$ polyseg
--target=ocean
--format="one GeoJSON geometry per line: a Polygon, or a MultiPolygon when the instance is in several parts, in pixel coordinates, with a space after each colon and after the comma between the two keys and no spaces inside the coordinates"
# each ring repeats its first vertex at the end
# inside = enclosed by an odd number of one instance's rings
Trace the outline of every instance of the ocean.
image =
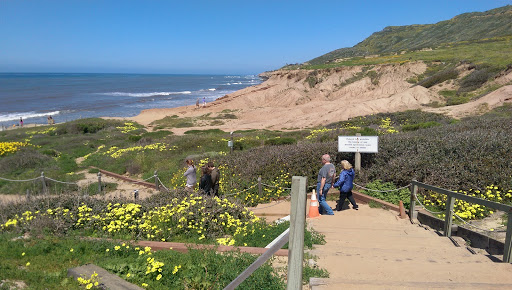
{"type": "Polygon", "coordinates": [[[157,108],[169,108],[195,104],[198,98],[202,104],[204,98],[207,102],[211,102],[218,98],[246,87],[259,84],[263,81],[257,75],[214,75],[112,74],[74,73],[0,73],[0,126],[10,126],[17,124],[22,117],[24,123],[47,124],[47,116],[52,116],[56,123],[91,117],[129,117],[137,115],[144,109],[157,108]]]}

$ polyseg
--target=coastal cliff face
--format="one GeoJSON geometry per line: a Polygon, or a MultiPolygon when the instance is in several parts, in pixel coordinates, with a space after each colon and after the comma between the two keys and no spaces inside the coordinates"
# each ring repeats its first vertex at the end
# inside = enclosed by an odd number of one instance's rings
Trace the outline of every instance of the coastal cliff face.
{"type": "Polygon", "coordinates": [[[179,117],[197,118],[196,127],[182,129],[176,128],[172,130],[179,134],[183,130],[218,128],[225,131],[252,129],[268,129],[279,130],[309,128],[346,120],[354,117],[386,112],[395,112],[416,109],[445,114],[457,118],[477,113],[482,113],[512,100],[512,71],[508,71],[488,83],[501,88],[474,101],[459,105],[434,108],[433,104],[443,105],[445,99],[438,92],[444,90],[456,90],[460,79],[472,72],[473,68],[467,65],[457,66],[458,75],[457,79],[448,80],[427,88],[407,82],[426,72],[427,66],[424,62],[409,62],[400,64],[389,64],[369,66],[348,66],[319,70],[279,70],[263,73],[265,81],[258,85],[246,88],[220,98],[203,108],[192,106],[169,109],[153,109],[145,111],[131,119],[148,126],[152,121],[175,115],[179,117]],[[218,118],[223,120],[214,124],[199,121],[208,118],[218,118]],[[221,118],[229,113],[237,118],[221,118]]]}
{"type": "Polygon", "coordinates": [[[281,70],[265,73],[267,80],[261,84],[241,90],[216,100],[213,104],[216,107],[237,111],[238,122],[253,127],[277,129],[291,129],[317,126],[361,116],[382,112],[391,112],[419,108],[436,101],[440,101],[439,96],[428,89],[420,86],[414,86],[406,80],[424,72],[427,67],[423,62],[396,65],[377,65],[372,67],[358,66],[319,70],[281,70]]]}

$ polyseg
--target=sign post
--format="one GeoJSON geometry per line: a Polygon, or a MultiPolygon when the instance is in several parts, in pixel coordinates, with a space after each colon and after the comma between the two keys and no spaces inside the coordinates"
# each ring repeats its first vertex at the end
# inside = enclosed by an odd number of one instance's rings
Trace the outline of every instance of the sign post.
{"type": "Polygon", "coordinates": [[[355,152],[355,169],[358,173],[360,171],[361,163],[361,157],[360,153],[378,153],[378,136],[361,136],[359,132],[354,136],[338,136],[338,152],[355,152]]]}

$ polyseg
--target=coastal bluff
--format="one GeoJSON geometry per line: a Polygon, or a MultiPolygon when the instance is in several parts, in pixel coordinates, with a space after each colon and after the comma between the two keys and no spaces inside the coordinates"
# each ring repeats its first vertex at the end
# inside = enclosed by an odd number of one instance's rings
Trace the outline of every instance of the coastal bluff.
{"type": "MultiPolygon", "coordinates": [[[[408,80],[424,73],[428,66],[422,62],[408,62],[399,64],[388,64],[368,66],[347,66],[327,69],[309,70],[287,70],[283,69],[264,73],[260,75],[265,81],[260,84],[243,89],[217,99],[203,107],[189,106],[165,109],[149,109],[130,119],[149,127],[153,121],[169,116],[184,118],[199,118],[206,115],[213,117],[228,113],[234,117],[222,120],[222,124],[211,125],[207,121],[195,127],[172,129],[178,134],[188,130],[217,128],[226,131],[253,129],[289,130],[322,126],[330,123],[347,120],[354,117],[380,113],[393,112],[417,109],[445,114],[458,118],[477,113],[482,113],[512,100],[512,86],[505,86],[475,101],[460,105],[434,108],[433,104],[442,104],[443,100],[438,91],[452,87],[454,82],[447,81],[428,88],[412,84],[408,80]]],[[[512,79],[512,71],[492,81],[497,84],[508,84],[512,79]]],[[[471,72],[471,68],[462,65],[457,68],[460,79],[471,72]]]]}

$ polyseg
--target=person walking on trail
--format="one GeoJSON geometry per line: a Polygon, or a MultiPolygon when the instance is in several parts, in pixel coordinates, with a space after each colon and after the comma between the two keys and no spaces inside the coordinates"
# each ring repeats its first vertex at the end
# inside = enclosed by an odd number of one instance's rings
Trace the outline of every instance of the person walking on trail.
{"type": "Polygon", "coordinates": [[[321,214],[334,215],[334,212],[326,202],[328,190],[331,188],[336,172],[334,165],[330,163],[330,156],[327,154],[323,154],[321,161],[323,165],[319,172],[317,182],[317,197],[319,204],[319,213],[321,214]]]}
{"type": "Polygon", "coordinates": [[[210,170],[211,179],[212,183],[212,195],[214,196],[218,196],[219,185],[220,177],[220,173],[219,169],[215,167],[214,163],[211,161],[209,161],[207,165],[210,170]]]}
{"type": "Polygon", "coordinates": [[[210,174],[210,170],[208,166],[205,166],[201,168],[202,174],[199,184],[199,188],[202,194],[211,195],[212,183],[211,175],[210,174]]]}
{"type": "Polygon", "coordinates": [[[335,182],[334,187],[337,188],[339,187],[340,193],[340,198],[337,207],[337,211],[341,211],[346,198],[348,199],[352,205],[352,209],[358,210],[358,206],[356,203],[352,193],[354,176],[355,176],[355,172],[350,163],[346,160],[342,160],[341,163],[343,171],[340,174],[339,179],[335,182]]]}
{"type": "Polygon", "coordinates": [[[188,167],[184,174],[187,180],[186,182],[185,189],[188,191],[193,192],[197,181],[196,170],[193,160],[189,159],[186,159],[185,161],[188,167]]]}
{"type": "Polygon", "coordinates": [[[206,100],[204,96],[203,99],[203,108],[206,107],[206,100]]]}
{"type": "Polygon", "coordinates": [[[23,120],[20,116],[20,127],[23,127],[23,120]]]}
{"type": "Polygon", "coordinates": [[[196,101],[196,109],[199,109],[200,105],[199,107],[199,97],[196,101]]]}

